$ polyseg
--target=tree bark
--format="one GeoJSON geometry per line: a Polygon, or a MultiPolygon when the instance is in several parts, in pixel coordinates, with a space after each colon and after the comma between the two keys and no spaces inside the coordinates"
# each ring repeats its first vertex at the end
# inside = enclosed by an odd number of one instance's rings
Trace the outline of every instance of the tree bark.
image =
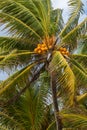
{"type": "Polygon", "coordinates": [[[52,94],[53,102],[54,110],[54,114],[56,123],[56,127],[57,129],[55,130],[62,130],[62,122],[61,118],[59,114],[59,111],[57,99],[56,85],[55,76],[55,75],[52,71],[51,75],[50,86],[51,84],[52,94]]]}

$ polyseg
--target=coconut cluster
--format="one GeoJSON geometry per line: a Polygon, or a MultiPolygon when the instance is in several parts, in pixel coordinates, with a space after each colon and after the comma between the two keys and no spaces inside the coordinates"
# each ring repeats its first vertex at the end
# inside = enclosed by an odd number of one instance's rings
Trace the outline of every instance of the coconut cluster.
{"type": "Polygon", "coordinates": [[[38,43],[37,48],[34,49],[34,52],[39,54],[43,54],[43,53],[47,52],[47,50],[52,48],[52,45],[47,46],[45,43],[41,43],[43,44],[39,44],[38,43]]]}
{"type": "MultiPolygon", "coordinates": [[[[53,37],[49,37],[43,38],[45,39],[41,42],[43,43],[38,43],[36,48],[34,50],[35,53],[38,54],[42,54],[46,53],[49,49],[52,49],[56,39],[55,36],[51,36],[53,37]]],[[[63,55],[69,56],[69,52],[66,48],[62,47],[60,47],[58,51],[61,51],[59,52],[63,55]]]]}
{"type": "Polygon", "coordinates": [[[55,39],[54,36],[53,37],[44,39],[42,43],[39,43],[35,49],[34,48],[34,52],[38,54],[42,54],[46,53],[49,49],[52,49],[55,39]]]}
{"type": "Polygon", "coordinates": [[[69,56],[69,52],[66,48],[60,47],[59,50],[62,55],[66,55],[69,56]]]}

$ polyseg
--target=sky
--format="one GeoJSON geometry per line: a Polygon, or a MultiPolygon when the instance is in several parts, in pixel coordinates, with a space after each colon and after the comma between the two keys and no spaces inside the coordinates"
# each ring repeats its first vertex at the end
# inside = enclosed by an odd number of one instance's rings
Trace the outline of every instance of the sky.
{"type": "MultiPolygon", "coordinates": [[[[68,0],[52,0],[53,7],[55,8],[59,8],[63,9],[63,16],[65,21],[67,21],[68,15],[69,14],[68,7],[68,3],[67,5],[68,0]]],[[[82,0],[84,3],[85,14],[81,15],[81,20],[80,18],[81,22],[86,16],[87,18],[87,0],[82,0]]],[[[6,79],[7,78],[7,74],[5,73],[0,72],[0,80],[6,79]]],[[[0,31],[0,35],[3,36],[4,34],[5,33],[0,31]]],[[[0,27],[0,29],[1,29],[1,28],[0,27]]]]}
{"type": "MultiPolygon", "coordinates": [[[[69,0],[52,0],[53,7],[55,8],[59,8],[63,9],[63,15],[65,22],[66,22],[68,18],[69,11],[68,8],[69,10],[68,3],[69,0]]],[[[82,21],[86,16],[87,18],[87,0],[82,0],[83,4],[84,2],[84,7],[85,13],[81,15],[80,21],[82,21]]]]}
{"type": "Polygon", "coordinates": [[[59,8],[63,9],[63,16],[65,16],[64,20],[67,21],[68,17],[67,15],[68,11],[68,5],[67,4],[68,0],[52,0],[53,7],[55,8],[59,8]]]}
{"type": "Polygon", "coordinates": [[[66,9],[68,7],[67,4],[68,0],[52,0],[53,7],[55,8],[59,8],[66,9]]]}
{"type": "MultiPolygon", "coordinates": [[[[67,4],[69,0],[51,0],[54,8],[60,8],[66,10],[68,9],[68,4],[67,4]]],[[[87,12],[87,8],[86,10],[87,4],[87,0],[82,0],[82,1],[84,4],[86,12],[87,12]]]]}

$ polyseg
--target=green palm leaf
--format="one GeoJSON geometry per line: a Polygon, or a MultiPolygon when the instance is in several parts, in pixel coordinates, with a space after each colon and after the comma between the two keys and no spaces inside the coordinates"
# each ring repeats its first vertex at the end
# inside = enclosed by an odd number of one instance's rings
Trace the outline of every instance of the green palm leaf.
{"type": "Polygon", "coordinates": [[[71,60],[72,64],[72,67],[71,67],[73,71],[74,75],[75,74],[77,86],[80,87],[84,86],[85,88],[87,85],[87,72],[85,68],[78,62],[73,59],[71,60]]]}
{"type": "MultiPolygon", "coordinates": [[[[33,52],[25,51],[19,52],[21,51],[17,51],[17,53],[12,53],[11,56],[12,57],[20,56],[25,55],[32,54],[36,54],[33,52]]],[[[1,60],[1,58],[5,58],[7,56],[5,55],[1,55],[0,58],[1,60]]]]}
{"type": "Polygon", "coordinates": [[[36,39],[43,39],[41,38],[44,34],[44,36],[48,36],[50,32],[50,26],[48,29],[48,27],[50,24],[50,16],[51,8],[51,4],[50,0],[44,1],[37,1],[39,2],[31,0],[28,2],[27,0],[27,7],[26,4],[22,1],[15,1],[17,0],[11,1],[9,0],[5,2],[1,1],[0,2],[1,2],[0,9],[3,11],[0,14],[0,18],[1,16],[2,20],[1,22],[5,24],[5,23],[7,24],[6,27],[11,33],[15,34],[15,33],[19,35],[20,36],[26,36],[24,37],[29,36],[35,38],[36,36],[36,39]],[[8,2],[8,4],[5,3],[8,2]],[[31,7],[32,5],[32,9],[31,7]],[[21,24],[21,28],[20,26],[21,24]]]}
{"type": "Polygon", "coordinates": [[[31,27],[27,25],[15,17],[9,14],[5,13],[2,13],[1,11],[0,16],[2,20],[2,23],[7,25],[4,27],[9,30],[7,31],[11,33],[10,34],[21,36],[25,37],[29,35],[30,37],[34,37],[33,36],[38,38],[41,39],[41,38],[37,32],[31,27]]]}
{"type": "Polygon", "coordinates": [[[51,28],[51,32],[55,34],[56,31],[58,34],[59,34],[63,28],[64,27],[64,23],[62,15],[62,10],[58,9],[56,9],[52,11],[51,16],[52,17],[51,21],[55,21],[51,23],[54,23],[50,26],[53,26],[51,28]]]}
{"type": "MultiPolygon", "coordinates": [[[[22,51],[18,50],[20,51],[14,50],[10,52],[10,53],[6,51],[7,52],[4,51],[3,53],[6,53],[4,54],[1,53],[0,58],[0,68],[4,70],[6,69],[4,68],[12,69],[10,68],[16,67],[17,68],[19,66],[23,66],[24,63],[24,65],[30,62],[30,60],[31,56],[35,55],[34,52],[24,51],[22,51]],[[25,58],[25,63],[24,61],[25,58]]],[[[33,60],[32,62],[34,62],[33,60]]]]}
{"type": "MultiPolygon", "coordinates": [[[[20,130],[23,129],[24,130],[23,126],[21,126],[23,125],[18,122],[12,117],[11,117],[4,112],[0,112],[0,116],[1,120],[3,120],[4,123],[6,123],[1,125],[6,125],[5,126],[7,125],[9,129],[9,127],[9,122],[12,127],[13,128],[16,130],[20,130]]],[[[3,127],[1,126],[0,125],[1,129],[2,127],[3,129],[2,130],[4,129],[4,127],[4,126],[3,127]]],[[[2,121],[1,122],[0,120],[1,124],[2,123],[2,121]]],[[[5,130],[9,130],[7,129],[6,129],[5,130]]]]}
{"type": "Polygon", "coordinates": [[[63,123],[64,121],[64,126],[67,128],[77,128],[86,129],[87,127],[87,116],[85,116],[77,114],[71,114],[73,113],[69,114],[63,114],[62,112],[61,116],[62,114],[63,123]]]}
{"type": "Polygon", "coordinates": [[[0,125],[0,129],[3,130],[9,130],[9,129],[5,127],[0,125]]]}
{"type": "MultiPolygon", "coordinates": [[[[58,9],[54,10],[51,4],[51,0],[3,0],[5,1],[0,0],[0,15],[1,19],[0,22],[4,27],[9,35],[8,37],[0,37],[0,68],[9,69],[10,67],[11,72],[17,69],[19,70],[12,75],[7,79],[0,84],[0,101],[3,103],[0,103],[0,119],[2,119],[0,123],[1,127],[4,126],[8,129],[21,130],[41,130],[50,129],[55,130],[55,123],[56,117],[54,121],[53,112],[57,117],[57,113],[53,110],[52,105],[52,101],[49,100],[52,95],[49,87],[50,81],[48,71],[50,75],[52,72],[55,76],[55,80],[51,80],[56,82],[55,84],[58,94],[54,97],[58,96],[58,104],[57,103],[57,98],[55,105],[58,105],[59,109],[65,110],[67,106],[67,113],[59,113],[58,118],[63,121],[64,128],[68,128],[72,129],[75,125],[75,129],[79,128],[86,129],[87,119],[86,115],[81,116],[80,114],[85,113],[79,106],[85,106],[84,102],[86,101],[86,94],[82,89],[86,90],[87,82],[87,73],[86,68],[87,70],[86,64],[87,58],[86,54],[74,55],[69,54],[68,56],[60,51],[60,46],[65,47],[72,53],[78,44],[84,43],[86,46],[87,37],[86,39],[87,25],[87,18],[79,24],[78,23],[79,18],[81,13],[83,13],[83,5],[81,0],[69,0],[70,14],[68,21],[64,28],[64,23],[62,17],[62,10],[58,9]],[[53,42],[54,36],[56,41],[52,48],[47,50],[44,52],[42,47],[43,43],[49,43],[53,42]],[[75,108],[74,104],[79,108],[75,110],[72,108],[75,108]],[[34,49],[37,50],[37,53],[38,54],[34,53],[34,49]],[[18,101],[14,99],[16,97],[20,99],[18,101]],[[41,55],[39,55],[39,51],[41,48],[41,55]],[[54,51],[57,50],[56,43],[59,51],[54,51]],[[83,95],[79,95],[82,91],[83,95]],[[56,38],[57,34],[59,38],[56,38]],[[53,55],[49,56],[49,53],[53,55]],[[75,104],[77,100],[78,104],[75,104]],[[27,89],[27,91],[22,91],[27,89]],[[81,113],[77,115],[76,113],[81,113]],[[41,43],[41,47],[39,46],[41,43]],[[21,92],[25,92],[24,94],[21,92]],[[42,72],[47,71],[44,73],[42,72]],[[71,123],[68,122],[71,121],[71,123]]],[[[60,122],[60,127],[62,124],[60,122]]]]}
{"type": "Polygon", "coordinates": [[[84,31],[83,29],[83,35],[82,35],[79,37],[77,38],[80,39],[80,45],[77,47],[81,47],[80,48],[81,53],[85,55],[86,53],[87,55],[87,46],[86,42],[87,44],[87,39],[86,30],[84,31]]]}
{"type": "Polygon", "coordinates": [[[29,39],[25,39],[23,38],[21,39],[17,37],[0,37],[0,47],[5,50],[11,50],[15,49],[24,50],[29,50],[27,49],[32,50],[33,50],[36,42],[36,40],[34,41],[35,40],[29,39]],[[32,40],[32,42],[30,41],[32,40]]]}
{"type": "Polygon", "coordinates": [[[47,98],[49,87],[49,81],[48,83],[49,78],[48,74],[45,72],[43,73],[42,73],[36,83],[36,84],[40,84],[36,86],[40,87],[38,89],[37,87],[37,92],[38,94],[36,98],[37,102],[35,112],[35,118],[34,116],[35,120],[34,119],[35,123],[35,125],[34,123],[36,130],[37,130],[41,128],[40,124],[44,123],[42,122],[47,123],[45,121],[47,120],[45,116],[43,116],[47,113],[46,109],[47,103],[48,96],[47,98]]]}
{"type": "Polygon", "coordinates": [[[62,38],[63,43],[60,44],[65,45],[67,45],[76,47],[78,43],[76,42],[78,41],[73,41],[77,39],[76,38],[80,36],[82,34],[82,30],[87,30],[87,25],[86,27],[87,23],[87,18],[85,18],[84,21],[83,21],[73,29],[66,35],[62,38]]]}
{"type": "MultiPolygon", "coordinates": [[[[45,72],[41,74],[37,81],[36,81],[30,85],[31,87],[27,89],[27,90],[24,95],[21,95],[20,100],[16,101],[18,102],[13,103],[13,105],[9,106],[9,105],[4,108],[4,109],[8,114],[9,112],[9,114],[8,123],[4,126],[10,125],[9,122],[10,124],[10,120],[9,118],[13,118],[14,120],[20,124],[22,124],[22,125],[26,130],[30,129],[33,130],[37,129],[35,130],[43,129],[43,127],[46,127],[45,125],[47,122],[48,121],[46,116],[47,112],[47,101],[48,97],[47,94],[48,96],[49,85],[48,81],[46,79],[50,80],[49,79],[48,74],[45,72]],[[45,84],[44,82],[45,80],[45,84]],[[44,126],[43,125],[44,123],[44,126]]],[[[14,129],[16,128],[13,125],[14,129]]],[[[8,127],[11,128],[11,127],[12,126],[8,127]]],[[[3,111],[3,108],[2,109],[3,111]]],[[[20,128],[21,130],[21,127],[20,128]]]]}
{"type": "MultiPolygon", "coordinates": [[[[27,33],[31,31],[31,33],[35,33],[33,34],[37,35],[37,37],[40,35],[34,30],[37,30],[39,34],[39,32],[38,29],[40,30],[40,28],[43,33],[42,28],[37,16],[37,13],[34,12],[33,13],[31,8],[27,9],[25,5],[24,7],[23,2],[21,5],[22,0],[21,2],[13,1],[8,0],[8,1],[5,2],[1,1],[1,5],[0,7],[3,13],[2,15],[1,13],[1,17],[3,14],[8,16],[6,16],[7,18],[6,17],[7,21],[9,18],[15,20],[15,22],[16,22],[14,26],[15,26],[19,27],[17,25],[18,23],[26,29],[28,29],[24,31],[26,32],[27,30],[27,33]],[[8,4],[5,3],[8,2],[8,4]],[[36,17],[35,15],[36,13],[36,17]],[[39,26],[38,24],[39,22],[39,26]]],[[[33,11],[34,9],[36,12],[36,9],[32,2],[28,2],[26,3],[30,6],[34,6],[33,11]]],[[[12,20],[11,20],[7,22],[12,22],[12,20]]],[[[10,24],[13,25],[13,23],[10,24]]],[[[19,29],[21,29],[20,27],[19,29]]],[[[8,25],[9,27],[9,24],[8,25]]]]}
{"type": "Polygon", "coordinates": [[[48,127],[46,130],[55,130],[55,121],[53,121],[48,127]]]}
{"type": "Polygon", "coordinates": [[[83,54],[73,54],[72,57],[79,63],[87,70],[87,55],[83,54]]]}
{"type": "Polygon", "coordinates": [[[87,93],[85,93],[81,95],[76,97],[76,101],[79,103],[85,103],[87,100],[87,93]]]}
{"type": "Polygon", "coordinates": [[[19,85],[19,81],[22,86],[24,85],[26,80],[28,80],[27,77],[29,75],[30,69],[36,65],[36,63],[33,64],[29,65],[26,67],[17,72],[6,80],[1,83],[0,86],[0,95],[2,95],[5,91],[11,87],[15,87],[13,86],[16,85],[18,83],[19,85]],[[26,76],[25,77],[25,75],[26,75],[26,76]]]}
{"type": "Polygon", "coordinates": [[[56,75],[56,82],[58,89],[59,92],[60,90],[61,95],[66,99],[69,104],[69,105],[73,104],[73,100],[74,96],[75,86],[74,75],[67,62],[63,56],[62,56],[60,52],[54,52],[54,54],[51,62],[49,66],[50,72],[54,72],[56,75]]]}
{"type": "Polygon", "coordinates": [[[68,2],[68,6],[70,7],[69,12],[70,10],[70,16],[68,21],[63,30],[61,31],[60,35],[64,37],[67,33],[73,29],[78,23],[79,17],[81,12],[82,14],[83,10],[83,4],[81,0],[72,0],[74,1],[70,0],[68,2]]]}

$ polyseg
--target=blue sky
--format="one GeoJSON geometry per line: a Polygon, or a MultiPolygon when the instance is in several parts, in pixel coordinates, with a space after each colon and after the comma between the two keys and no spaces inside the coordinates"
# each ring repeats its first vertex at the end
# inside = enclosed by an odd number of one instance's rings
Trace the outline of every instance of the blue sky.
{"type": "MultiPolygon", "coordinates": [[[[67,18],[68,14],[67,16],[68,12],[68,5],[67,4],[68,0],[52,0],[53,7],[56,8],[60,8],[64,10],[63,15],[66,22],[67,20],[68,16],[67,18]]],[[[81,22],[86,16],[87,18],[87,0],[82,0],[84,3],[85,15],[84,13],[81,17],[81,22]]],[[[2,80],[6,78],[7,76],[7,74],[5,73],[0,72],[0,80],[2,80]]],[[[1,31],[0,31],[0,35],[3,36],[5,33],[1,31]]],[[[0,30],[2,29],[0,26],[0,30]]]]}

